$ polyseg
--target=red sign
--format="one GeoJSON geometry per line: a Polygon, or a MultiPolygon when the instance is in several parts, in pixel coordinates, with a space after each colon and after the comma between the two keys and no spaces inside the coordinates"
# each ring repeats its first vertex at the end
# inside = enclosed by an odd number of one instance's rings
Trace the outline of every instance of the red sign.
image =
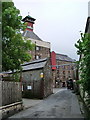
{"type": "Polygon", "coordinates": [[[55,67],[56,63],[56,54],[53,50],[51,53],[51,59],[52,69],[55,70],[56,70],[56,65],[55,67]]]}

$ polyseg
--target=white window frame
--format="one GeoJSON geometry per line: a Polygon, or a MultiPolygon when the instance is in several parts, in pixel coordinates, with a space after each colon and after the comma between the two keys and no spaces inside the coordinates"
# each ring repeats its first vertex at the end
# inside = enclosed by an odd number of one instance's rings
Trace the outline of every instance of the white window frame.
{"type": "Polygon", "coordinates": [[[38,46],[36,46],[36,50],[39,51],[40,49],[40,47],[38,46]]]}

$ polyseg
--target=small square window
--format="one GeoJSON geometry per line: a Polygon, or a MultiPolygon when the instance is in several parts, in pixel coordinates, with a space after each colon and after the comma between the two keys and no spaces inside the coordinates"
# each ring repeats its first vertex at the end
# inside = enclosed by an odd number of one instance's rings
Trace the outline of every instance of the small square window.
{"type": "Polygon", "coordinates": [[[65,74],[65,71],[63,71],[63,74],[65,74]]]}
{"type": "Polygon", "coordinates": [[[70,71],[67,72],[70,74],[70,71]]]}
{"type": "Polygon", "coordinates": [[[63,76],[63,79],[65,79],[65,76],[63,76]]]}
{"type": "Polygon", "coordinates": [[[40,59],[41,57],[38,55],[35,56],[36,59],[40,59]]]}
{"type": "Polygon", "coordinates": [[[40,47],[38,46],[36,46],[36,50],[40,50],[40,47]]]}
{"type": "Polygon", "coordinates": [[[36,59],[39,59],[39,56],[37,54],[36,59]]]}

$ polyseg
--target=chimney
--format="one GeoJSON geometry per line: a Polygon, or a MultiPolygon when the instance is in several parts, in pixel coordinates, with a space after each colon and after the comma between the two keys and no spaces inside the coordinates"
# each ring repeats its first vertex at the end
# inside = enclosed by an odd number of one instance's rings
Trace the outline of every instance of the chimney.
{"type": "Polygon", "coordinates": [[[56,65],[55,67],[56,63],[56,54],[53,50],[51,53],[51,60],[52,70],[56,70],[56,65]]]}
{"type": "Polygon", "coordinates": [[[35,19],[28,15],[28,16],[25,17],[22,21],[25,23],[27,23],[27,27],[26,30],[31,31],[33,31],[33,27],[34,21],[37,19],[35,19]]]}

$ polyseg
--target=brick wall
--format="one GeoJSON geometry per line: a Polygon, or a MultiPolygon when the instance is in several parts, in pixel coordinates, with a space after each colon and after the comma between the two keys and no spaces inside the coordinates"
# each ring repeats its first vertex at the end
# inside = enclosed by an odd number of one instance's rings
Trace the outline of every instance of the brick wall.
{"type": "Polygon", "coordinates": [[[39,46],[40,49],[38,50],[29,51],[30,55],[31,53],[32,59],[30,60],[35,60],[36,59],[36,55],[37,56],[41,57],[38,59],[42,59],[45,58],[50,57],[50,49],[45,47],[41,47],[39,46]]]}
{"type": "MultiPolygon", "coordinates": [[[[73,65],[65,65],[67,66],[62,66],[57,68],[56,70],[52,71],[53,73],[53,79],[54,87],[61,87],[62,86],[62,82],[66,82],[69,78],[75,79],[74,76],[74,74],[73,65]],[[56,85],[56,81],[57,83],[59,85],[56,85]]],[[[70,64],[73,62],[62,61],[58,60],[57,60],[56,61],[56,65],[70,64]]]]}
{"type": "MultiPolygon", "coordinates": [[[[56,77],[63,81],[65,81],[69,78],[73,78],[73,68],[72,70],[73,65],[68,65],[64,66],[57,68],[57,73],[56,77]]],[[[70,64],[73,62],[60,61],[57,60],[57,65],[70,64]]]]}

